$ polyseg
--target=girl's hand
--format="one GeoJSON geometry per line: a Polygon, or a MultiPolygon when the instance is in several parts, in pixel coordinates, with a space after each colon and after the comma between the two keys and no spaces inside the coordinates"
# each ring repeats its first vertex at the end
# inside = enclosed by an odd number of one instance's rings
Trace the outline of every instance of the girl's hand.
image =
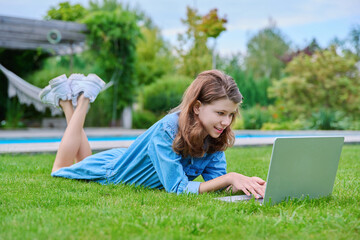
{"type": "Polygon", "coordinates": [[[247,195],[254,194],[255,198],[259,198],[258,194],[259,196],[260,194],[263,198],[265,193],[266,182],[260,178],[258,177],[248,177],[238,173],[232,172],[227,174],[229,178],[230,185],[228,186],[227,191],[232,190],[232,192],[237,192],[242,191],[247,195]]]}

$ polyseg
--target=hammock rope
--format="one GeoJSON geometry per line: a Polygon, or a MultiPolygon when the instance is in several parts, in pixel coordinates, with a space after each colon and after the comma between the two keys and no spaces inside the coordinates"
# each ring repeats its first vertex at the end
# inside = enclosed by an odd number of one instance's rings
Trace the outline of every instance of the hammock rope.
{"type": "MultiPolygon", "coordinates": [[[[2,65],[0,63],[0,69],[8,79],[8,94],[9,98],[16,96],[18,97],[20,103],[24,104],[29,105],[33,104],[36,110],[40,112],[45,112],[46,108],[50,108],[52,116],[61,115],[62,111],[56,107],[44,104],[39,98],[39,94],[42,89],[35,86],[29,83],[12,72],[7,69],[2,65]]],[[[114,85],[114,79],[110,79],[112,80],[106,84],[102,90],[103,91],[114,85]]]]}
{"type": "Polygon", "coordinates": [[[12,72],[10,71],[0,64],[0,69],[8,79],[8,94],[9,98],[16,96],[18,97],[20,103],[24,104],[29,105],[33,104],[36,110],[40,112],[45,112],[46,108],[50,108],[52,117],[53,116],[62,114],[62,111],[53,106],[45,105],[39,98],[39,94],[41,89],[29,83],[12,72]]]}

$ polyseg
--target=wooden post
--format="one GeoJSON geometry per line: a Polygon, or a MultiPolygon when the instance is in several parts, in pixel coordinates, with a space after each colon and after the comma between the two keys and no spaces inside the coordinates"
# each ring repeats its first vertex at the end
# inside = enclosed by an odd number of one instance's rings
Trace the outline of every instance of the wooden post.
{"type": "Polygon", "coordinates": [[[214,38],[214,44],[212,52],[212,69],[216,69],[216,38],[214,38]]]}
{"type": "Polygon", "coordinates": [[[73,73],[73,53],[74,55],[73,46],[73,42],[70,42],[70,73],[73,73]]]}
{"type": "Polygon", "coordinates": [[[112,118],[111,123],[111,127],[115,127],[116,125],[117,114],[117,110],[118,92],[118,78],[120,74],[119,75],[119,70],[115,70],[115,71],[113,75],[112,80],[114,81],[114,85],[113,104],[112,118]]]}

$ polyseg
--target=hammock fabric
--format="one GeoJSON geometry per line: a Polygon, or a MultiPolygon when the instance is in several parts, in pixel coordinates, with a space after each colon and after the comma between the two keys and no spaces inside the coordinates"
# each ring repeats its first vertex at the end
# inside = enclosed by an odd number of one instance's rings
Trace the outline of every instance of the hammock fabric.
{"type": "Polygon", "coordinates": [[[10,71],[0,64],[0,69],[8,79],[8,94],[9,98],[16,96],[18,97],[20,103],[24,104],[29,105],[33,104],[36,110],[41,112],[45,112],[46,108],[49,107],[51,111],[52,116],[59,115],[63,112],[62,111],[52,106],[46,105],[39,100],[39,94],[41,89],[29,83],[10,71]]]}

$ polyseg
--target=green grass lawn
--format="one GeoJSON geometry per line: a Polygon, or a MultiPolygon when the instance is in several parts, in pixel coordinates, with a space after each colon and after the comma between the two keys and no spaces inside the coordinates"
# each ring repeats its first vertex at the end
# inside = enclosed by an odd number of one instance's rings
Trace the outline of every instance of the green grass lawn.
{"type": "MultiPolygon", "coordinates": [[[[259,205],[254,202],[229,203],[215,200],[215,197],[224,196],[224,193],[213,193],[201,195],[175,195],[162,191],[122,185],[103,186],[98,184],[51,177],[50,172],[54,158],[54,154],[12,155],[0,155],[0,239],[148,239],[289,239],[360,239],[360,183],[360,145],[344,145],[332,197],[314,200],[285,202],[272,207],[259,205]]],[[[228,171],[237,171],[246,175],[256,175],[266,179],[271,152],[271,147],[259,147],[255,148],[235,148],[227,150],[228,171]]]]}

